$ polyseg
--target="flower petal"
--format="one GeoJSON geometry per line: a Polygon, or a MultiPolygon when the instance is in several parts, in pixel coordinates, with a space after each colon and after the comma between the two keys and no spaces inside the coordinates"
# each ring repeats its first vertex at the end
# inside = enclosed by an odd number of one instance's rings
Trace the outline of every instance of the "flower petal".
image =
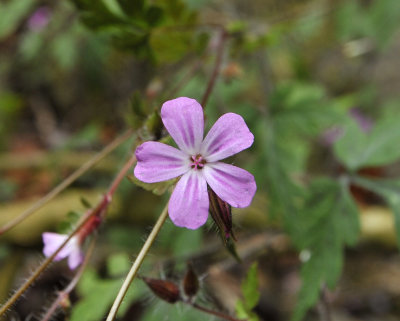
{"type": "Polygon", "coordinates": [[[196,100],[184,97],[181,97],[176,99],[165,102],[162,107],[161,112],[161,118],[167,130],[178,146],[181,150],[186,152],[191,155],[198,153],[203,139],[204,129],[204,116],[202,107],[196,100]]]}
{"type": "Polygon", "coordinates": [[[170,217],[174,224],[178,226],[185,227],[189,229],[196,229],[203,225],[207,221],[209,204],[206,181],[203,176],[201,171],[197,171],[191,170],[182,176],[182,177],[177,184],[171,196],[168,209],[170,217]]]}
{"type": "Polygon", "coordinates": [[[137,164],[134,170],[134,175],[140,180],[147,183],[151,183],[169,180],[185,173],[189,168],[190,160],[188,155],[177,149],[171,146],[157,142],[146,142],[139,146],[138,146],[135,153],[137,158],[137,164]]]}
{"type": "Polygon", "coordinates": [[[201,154],[205,157],[208,162],[214,162],[229,157],[251,146],[254,140],[254,136],[249,130],[244,120],[240,115],[233,113],[228,113],[221,116],[212,127],[204,140],[201,147],[201,154]]]}
{"type": "Polygon", "coordinates": [[[83,262],[84,256],[79,247],[77,248],[75,248],[74,251],[71,252],[68,259],[68,265],[71,270],[73,270],[83,262]]]}
{"type": "MultiPolygon", "coordinates": [[[[68,235],[61,234],[49,232],[42,233],[42,237],[44,245],[43,252],[46,257],[48,257],[52,255],[58,248],[68,237],[68,235]]],[[[71,251],[74,247],[74,238],[72,238],[56,256],[54,260],[58,261],[68,256],[71,252],[71,251]]]]}
{"type": "Polygon", "coordinates": [[[207,182],[211,188],[220,198],[234,207],[245,207],[249,206],[257,189],[254,176],[245,170],[235,166],[219,162],[208,164],[202,170],[207,182]]]}

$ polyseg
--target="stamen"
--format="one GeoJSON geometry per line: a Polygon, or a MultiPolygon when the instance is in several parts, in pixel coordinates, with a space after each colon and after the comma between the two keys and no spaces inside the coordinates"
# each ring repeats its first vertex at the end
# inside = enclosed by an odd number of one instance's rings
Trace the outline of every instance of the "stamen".
{"type": "Polygon", "coordinates": [[[191,163],[191,168],[196,170],[198,169],[202,169],[204,166],[206,162],[206,160],[199,154],[191,157],[192,165],[191,163]]]}

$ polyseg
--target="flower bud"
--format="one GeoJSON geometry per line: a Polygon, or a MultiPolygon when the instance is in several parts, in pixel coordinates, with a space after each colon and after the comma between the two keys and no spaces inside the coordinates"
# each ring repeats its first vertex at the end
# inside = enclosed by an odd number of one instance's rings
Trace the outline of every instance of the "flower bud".
{"type": "Polygon", "coordinates": [[[216,225],[220,232],[225,244],[231,235],[234,240],[236,239],[233,233],[232,226],[232,219],[231,206],[216,195],[216,194],[212,189],[208,189],[208,191],[210,202],[210,213],[216,225]]]}
{"type": "Polygon", "coordinates": [[[188,263],[187,265],[187,269],[183,282],[183,288],[186,295],[190,298],[194,296],[198,292],[199,286],[199,281],[197,275],[194,271],[192,265],[193,264],[188,263]]]}
{"type": "Polygon", "coordinates": [[[144,277],[142,277],[142,279],[155,295],[159,297],[161,299],[169,303],[175,303],[180,300],[180,291],[178,286],[174,283],[170,281],[166,280],[156,279],[144,277]]]}

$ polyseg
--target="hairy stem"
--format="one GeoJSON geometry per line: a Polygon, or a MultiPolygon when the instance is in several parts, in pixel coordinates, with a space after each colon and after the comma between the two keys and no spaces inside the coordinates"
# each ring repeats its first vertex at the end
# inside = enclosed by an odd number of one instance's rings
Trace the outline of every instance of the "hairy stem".
{"type": "Polygon", "coordinates": [[[0,230],[0,235],[1,235],[8,231],[36,212],[56,196],[70,185],[78,178],[97,163],[110,153],[116,148],[129,138],[132,134],[132,130],[127,130],[125,133],[118,137],[114,140],[101,151],[75,171],[52,190],[47,194],[36,202],[30,207],[23,212],[18,216],[3,226],[0,230]]]}
{"type": "Polygon", "coordinates": [[[168,203],[162,212],[159,217],[151,232],[139,253],[119,291],[106,320],[107,321],[112,321],[115,317],[124,297],[126,294],[130,285],[133,281],[142,263],[150,248],[161,229],[167,217],[168,213],[168,203]]]}
{"type": "Polygon", "coordinates": [[[62,302],[63,300],[67,299],[71,291],[75,288],[83,273],[86,267],[93,252],[95,245],[96,237],[93,237],[91,241],[88,249],[86,252],[84,260],[77,272],[71,281],[68,285],[64,290],[60,291],[56,299],[42,318],[41,321],[49,321],[55,312],[62,302]]]}
{"type": "Polygon", "coordinates": [[[117,187],[125,176],[127,172],[136,161],[136,157],[132,156],[117,175],[110,187],[108,191],[104,196],[97,206],[93,209],[87,212],[77,225],[68,236],[68,237],[57,249],[52,255],[46,258],[43,262],[33,273],[28,279],[11,297],[0,309],[0,316],[2,316],[30,286],[39,276],[47,267],[70,240],[88,221],[92,216],[97,215],[104,215],[111,201],[113,195],[117,187]]]}

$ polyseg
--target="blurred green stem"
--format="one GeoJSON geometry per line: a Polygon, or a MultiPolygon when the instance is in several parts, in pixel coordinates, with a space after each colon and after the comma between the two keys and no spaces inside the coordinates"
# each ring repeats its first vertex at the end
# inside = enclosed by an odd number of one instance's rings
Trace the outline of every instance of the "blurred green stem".
{"type": "Polygon", "coordinates": [[[53,254],[45,259],[45,260],[22,285],[11,297],[0,309],[0,318],[8,310],[29,287],[39,276],[47,267],[70,240],[94,215],[99,215],[99,217],[103,217],[108,207],[112,200],[113,195],[120,183],[125,176],[128,171],[136,162],[136,156],[131,156],[124,166],[117,175],[111,185],[109,189],[97,206],[93,209],[87,212],[77,225],[68,236],[68,237],[57,249],[53,254]]]}
{"type": "Polygon", "coordinates": [[[133,281],[136,276],[139,269],[142,263],[150,248],[161,229],[168,215],[168,203],[163,210],[151,232],[139,253],[130,270],[126,278],[121,287],[117,296],[107,317],[106,321],[110,321],[114,320],[122,301],[126,294],[130,285],[133,281]]]}

